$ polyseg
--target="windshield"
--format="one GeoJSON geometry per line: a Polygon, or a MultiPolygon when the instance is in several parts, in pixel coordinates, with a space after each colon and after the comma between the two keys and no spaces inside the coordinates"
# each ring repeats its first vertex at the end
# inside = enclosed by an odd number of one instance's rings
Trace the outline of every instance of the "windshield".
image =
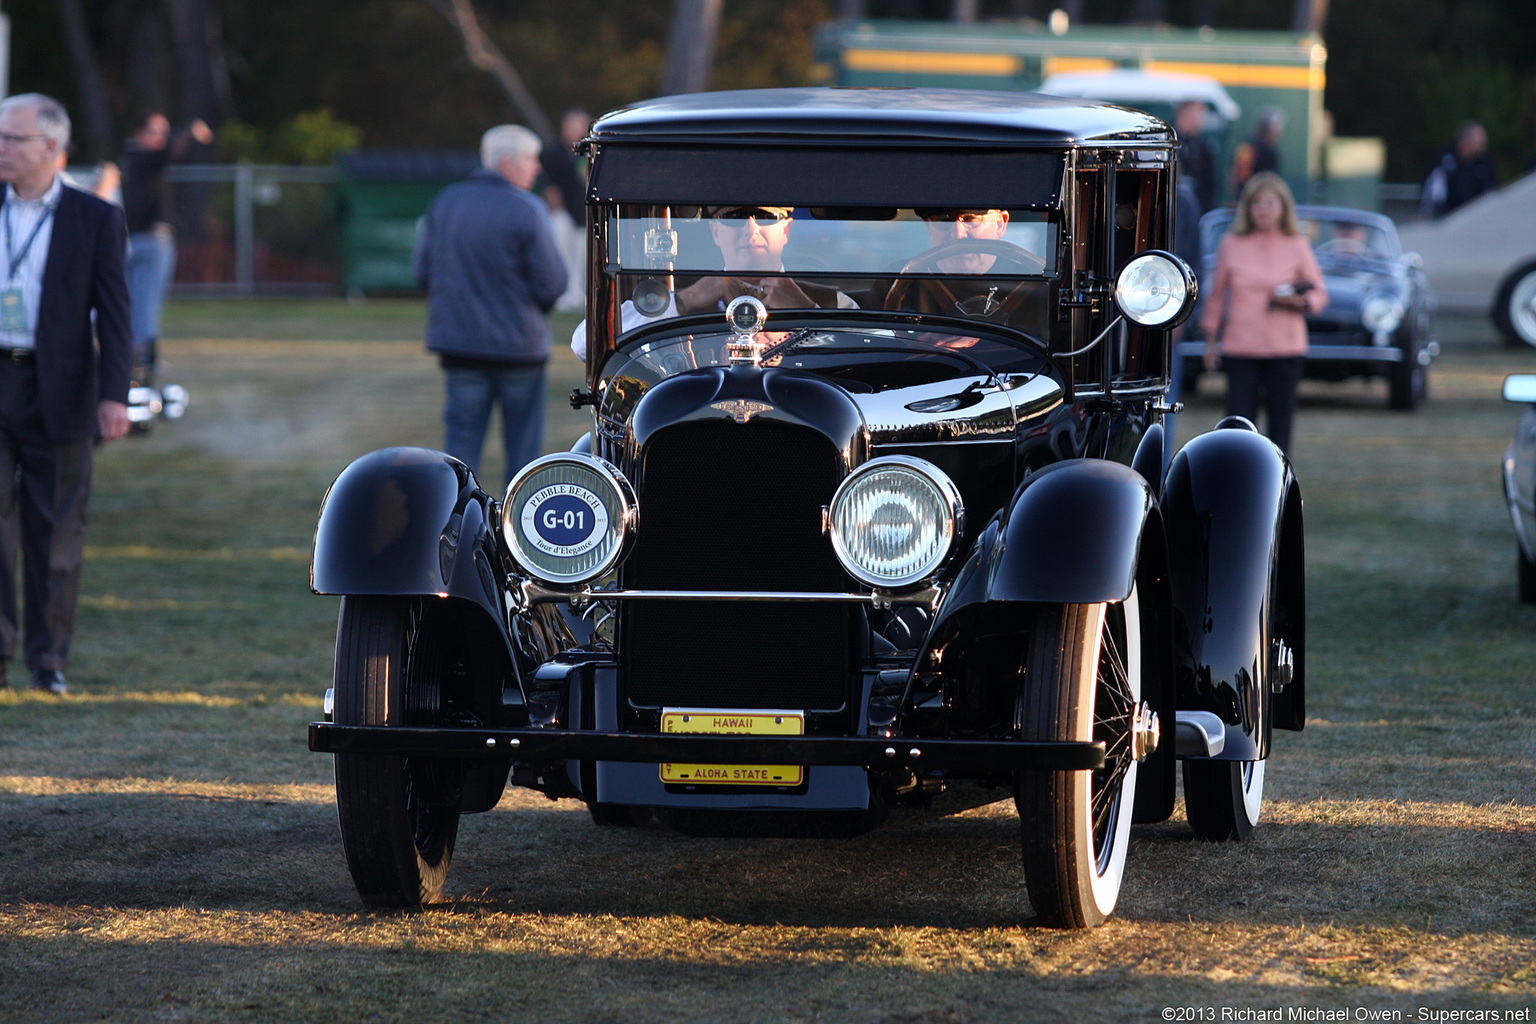
{"type": "Polygon", "coordinates": [[[901,273],[998,277],[1047,276],[1055,270],[1056,226],[1044,212],[1025,210],[855,208],[764,206],[664,207],[622,206],[611,214],[608,267],[619,270],[689,274],[748,273],[869,277],[901,273]],[[927,259],[921,257],[941,245],[950,248],[927,259]]]}
{"type": "Polygon", "coordinates": [[[1395,256],[1390,241],[1383,228],[1353,220],[1317,218],[1301,219],[1299,226],[1302,232],[1308,238],[1319,258],[1356,258],[1386,260],[1395,256]]]}

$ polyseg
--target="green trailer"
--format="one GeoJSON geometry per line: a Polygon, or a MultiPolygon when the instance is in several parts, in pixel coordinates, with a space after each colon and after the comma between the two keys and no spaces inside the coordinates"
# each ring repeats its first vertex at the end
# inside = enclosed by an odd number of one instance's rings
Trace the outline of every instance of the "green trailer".
{"type": "MultiPolygon", "coordinates": [[[[930,86],[1035,91],[1049,75],[1122,69],[1209,77],[1221,85],[1241,109],[1218,141],[1229,163],[1236,143],[1250,136],[1258,110],[1270,105],[1284,112],[1287,127],[1278,147],[1282,172],[1300,199],[1373,207],[1381,171],[1379,142],[1331,139],[1323,103],[1327,50],[1317,36],[1271,31],[1239,31],[1001,22],[953,23],[871,20],[824,25],[817,38],[818,75],[824,83],[855,87],[930,86]]],[[[1167,118],[1172,110],[1148,109],[1167,118]]]]}
{"type": "Polygon", "coordinates": [[[337,191],[345,265],[342,284],[350,294],[411,292],[420,291],[409,266],[418,222],[436,195],[445,187],[470,175],[480,164],[474,152],[437,151],[364,150],[341,157],[337,191]]]}

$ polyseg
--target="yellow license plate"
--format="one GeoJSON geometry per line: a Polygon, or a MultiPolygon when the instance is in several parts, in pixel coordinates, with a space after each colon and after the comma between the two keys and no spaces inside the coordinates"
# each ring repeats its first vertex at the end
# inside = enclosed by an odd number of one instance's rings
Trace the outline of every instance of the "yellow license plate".
{"type": "MultiPolygon", "coordinates": [[[[661,732],[666,733],[693,733],[739,735],[803,735],[804,715],[800,712],[776,711],[744,711],[717,709],[664,709],[661,718],[661,732]]],[[[804,781],[804,766],[786,765],[735,765],[662,763],[660,767],[660,779],[665,783],[681,784],[799,786],[804,781]]]]}

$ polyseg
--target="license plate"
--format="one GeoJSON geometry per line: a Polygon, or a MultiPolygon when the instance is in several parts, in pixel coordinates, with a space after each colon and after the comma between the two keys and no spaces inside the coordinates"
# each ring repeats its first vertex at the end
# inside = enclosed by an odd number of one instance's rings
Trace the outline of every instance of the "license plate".
{"type": "MultiPolygon", "coordinates": [[[[664,709],[661,718],[661,732],[666,733],[692,733],[738,735],[802,735],[804,731],[804,716],[802,712],[778,711],[743,711],[724,709],[664,709]]],[[[662,763],[659,768],[662,782],[674,784],[800,786],[804,779],[804,765],[738,765],[662,763]]]]}

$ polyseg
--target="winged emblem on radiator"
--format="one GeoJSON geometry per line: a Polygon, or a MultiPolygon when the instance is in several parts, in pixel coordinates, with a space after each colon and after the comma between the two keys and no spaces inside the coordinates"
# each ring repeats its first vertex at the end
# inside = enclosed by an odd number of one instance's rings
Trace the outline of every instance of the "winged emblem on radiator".
{"type": "Polygon", "coordinates": [[[768,403],[737,398],[729,400],[712,403],[711,407],[731,415],[737,424],[745,424],[754,416],[763,412],[772,411],[776,408],[768,403]]]}

